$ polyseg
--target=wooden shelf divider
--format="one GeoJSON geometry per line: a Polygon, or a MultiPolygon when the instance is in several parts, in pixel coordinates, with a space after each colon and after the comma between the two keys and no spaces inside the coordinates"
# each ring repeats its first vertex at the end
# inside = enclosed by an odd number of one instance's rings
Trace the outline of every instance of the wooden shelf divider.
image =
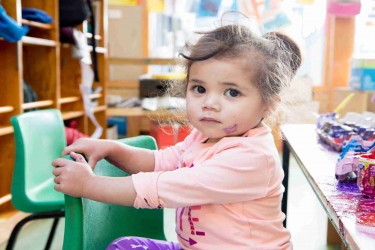
{"type": "Polygon", "coordinates": [[[107,107],[104,105],[100,106],[98,106],[94,108],[94,112],[96,112],[105,111],[107,107]]]}
{"type": "Polygon", "coordinates": [[[59,99],[59,103],[62,104],[77,102],[77,101],[81,100],[81,97],[73,96],[71,97],[67,97],[61,98],[59,99]]]}
{"type": "MultiPolygon", "coordinates": [[[[85,33],[86,37],[88,38],[92,38],[92,33],[85,33]]],[[[95,35],[95,40],[100,40],[103,38],[99,35],[95,35]]]]}
{"type": "Polygon", "coordinates": [[[12,126],[0,126],[0,136],[5,135],[12,134],[13,132],[14,131],[12,126]]]}
{"type": "Polygon", "coordinates": [[[58,43],[57,41],[45,39],[33,37],[28,36],[24,36],[21,41],[26,45],[46,46],[51,47],[56,47],[58,43]]]}
{"type": "Polygon", "coordinates": [[[0,109],[0,113],[8,113],[13,111],[14,109],[14,107],[12,106],[1,106],[0,109]]]}
{"type": "MultiPolygon", "coordinates": [[[[107,49],[102,47],[96,47],[96,52],[100,54],[106,54],[107,53],[107,49]]],[[[93,51],[93,47],[91,46],[87,46],[89,47],[89,51],[92,52],[93,51]]]]}
{"type": "Polygon", "coordinates": [[[24,19],[21,20],[22,25],[26,25],[37,28],[45,30],[51,30],[53,26],[51,25],[53,24],[48,24],[32,21],[24,19]]]}
{"type": "Polygon", "coordinates": [[[63,121],[64,120],[68,120],[80,117],[83,117],[84,116],[84,112],[82,111],[73,111],[69,112],[62,112],[63,121]]]}
{"type": "Polygon", "coordinates": [[[11,201],[11,196],[12,198],[11,194],[7,194],[7,195],[0,197],[0,205],[4,204],[10,201],[11,201]]]}
{"type": "Polygon", "coordinates": [[[96,99],[102,97],[102,94],[100,93],[95,93],[97,94],[92,94],[90,95],[90,99],[96,99]]]}
{"type": "Polygon", "coordinates": [[[27,103],[23,103],[22,106],[23,109],[26,110],[34,108],[39,108],[52,106],[55,103],[51,100],[43,100],[45,101],[40,101],[27,103]]]}

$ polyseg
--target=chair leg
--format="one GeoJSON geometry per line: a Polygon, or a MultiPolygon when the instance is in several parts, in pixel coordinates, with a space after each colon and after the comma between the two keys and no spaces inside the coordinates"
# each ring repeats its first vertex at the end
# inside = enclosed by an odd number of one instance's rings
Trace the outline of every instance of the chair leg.
{"type": "Polygon", "coordinates": [[[17,223],[12,232],[9,238],[7,243],[6,250],[13,250],[14,248],[15,243],[19,233],[22,228],[27,222],[38,219],[54,218],[58,218],[66,216],[64,211],[54,211],[52,212],[48,212],[38,213],[32,214],[26,217],[17,223]]]}
{"type": "Polygon", "coordinates": [[[29,216],[24,218],[24,219],[17,223],[13,230],[7,243],[6,250],[12,250],[14,247],[15,242],[20,231],[23,226],[28,222],[32,220],[33,220],[33,215],[29,215],[29,216]]]}
{"type": "Polygon", "coordinates": [[[47,241],[45,246],[45,250],[49,250],[51,246],[54,236],[59,220],[59,218],[55,218],[53,222],[51,230],[47,241]]]}

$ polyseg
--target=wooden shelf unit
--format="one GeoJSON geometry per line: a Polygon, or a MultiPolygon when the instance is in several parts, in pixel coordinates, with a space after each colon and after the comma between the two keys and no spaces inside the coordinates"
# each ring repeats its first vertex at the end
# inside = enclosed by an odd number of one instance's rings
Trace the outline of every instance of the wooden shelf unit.
{"type": "MultiPolygon", "coordinates": [[[[81,78],[80,65],[78,60],[71,57],[71,45],[60,44],[58,14],[59,0],[15,0],[11,1],[3,1],[2,4],[8,16],[12,18],[20,25],[30,25],[30,32],[19,41],[12,43],[0,38],[0,133],[0,215],[17,213],[11,203],[10,193],[15,155],[15,149],[13,129],[10,122],[11,117],[26,112],[31,112],[35,109],[58,108],[62,113],[63,119],[67,124],[71,121],[75,121],[80,132],[90,135],[95,131],[95,127],[85,113],[80,90],[81,78]],[[54,19],[53,23],[47,24],[26,20],[21,17],[22,8],[36,8],[44,11],[54,19]],[[23,88],[23,82],[28,84],[37,95],[37,101],[24,103],[23,88]]],[[[100,15],[98,20],[99,32],[95,37],[98,49],[98,67],[100,82],[93,82],[93,89],[100,88],[101,92],[90,95],[90,99],[96,102],[96,106],[93,111],[98,122],[103,128],[102,138],[105,138],[106,130],[106,86],[108,77],[107,62],[107,0],[93,0],[100,8],[100,15]]],[[[87,38],[92,38],[92,34],[86,34],[87,38]]],[[[1,219],[0,227],[6,223],[1,219]]],[[[82,25],[77,28],[82,28],[82,25]]]]}

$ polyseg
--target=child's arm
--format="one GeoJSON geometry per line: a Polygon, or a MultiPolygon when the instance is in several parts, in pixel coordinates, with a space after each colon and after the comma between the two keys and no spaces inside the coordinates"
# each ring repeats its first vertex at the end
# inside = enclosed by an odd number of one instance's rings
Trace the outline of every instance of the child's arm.
{"type": "Polygon", "coordinates": [[[76,162],[70,160],[61,158],[57,159],[53,162],[54,169],[52,173],[56,176],[54,182],[56,183],[55,190],[76,197],[82,197],[101,202],[124,205],[129,206],[133,206],[136,194],[131,177],[118,177],[96,176],[90,167],[82,156],[71,151],[70,155],[76,162]]]}
{"type": "Polygon", "coordinates": [[[89,164],[93,169],[98,161],[104,158],[111,163],[121,169],[122,169],[128,173],[132,174],[140,172],[150,172],[154,170],[155,163],[154,159],[153,150],[138,148],[126,145],[116,141],[109,140],[82,138],[78,140],[63,150],[62,155],[70,154],[68,153],[72,152],[76,152],[84,155],[88,160],[89,164]]]}
{"type": "Polygon", "coordinates": [[[133,185],[136,191],[137,196],[134,205],[136,207],[148,208],[167,207],[172,208],[192,206],[208,204],[224,204],[241,202],[263,198],[269,194],[277,195],[283,192],[281,184],[283,174],[276,149],[271,151],[266,149],[268,143],[271,143],[272,137],[263,143],[256,141],[257,147],[245,144],[234,145],[230,145],[225,144],[225,149],[221,150],[218,146],[217,153],[207,160],[198,160],[190,166],[180,168],[173,171],[168,171],[149,173],[140,173],[132,176],[133,185]]]}
{"type": "Polygon", "coordinates": [[[134,147],[119,142],[113,141],[113,143],[106,157],[105,157],[107,161],[118,167],[122,169],[128,173],[133,174],[141,172],[150,172],[154,171],[155,166],[154,151],[149,149],[134,147]]]}

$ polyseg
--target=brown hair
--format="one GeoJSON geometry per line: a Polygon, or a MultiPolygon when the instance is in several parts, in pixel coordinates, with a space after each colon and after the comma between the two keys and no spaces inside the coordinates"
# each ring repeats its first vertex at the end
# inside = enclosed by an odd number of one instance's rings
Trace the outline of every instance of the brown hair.
{"type": "Polygon", "coordinates": [[[242,57],[246,60],[248,70],[254,72],[252,81],[259,90],[265,105],[269,105],[275,111],[275,100],[281,100],[280,94],[284,88],[289,86],[298,69],[301,64],[301,53],[297,44],[290,38],[283,34],[275,32],[271,32],[261,36],[255,34],[246,26],[236,24],[232,24],[217,28],[211,31],[198,33],[202,35],[198,41],[194,44],[187,43],[180,54],[187,74],[184,84],[180,84],[172,83],[170,90],[173,95],[185,97],[190,68],[194,62],[206,60],[212,58],[221,59],[242,57]]]}

